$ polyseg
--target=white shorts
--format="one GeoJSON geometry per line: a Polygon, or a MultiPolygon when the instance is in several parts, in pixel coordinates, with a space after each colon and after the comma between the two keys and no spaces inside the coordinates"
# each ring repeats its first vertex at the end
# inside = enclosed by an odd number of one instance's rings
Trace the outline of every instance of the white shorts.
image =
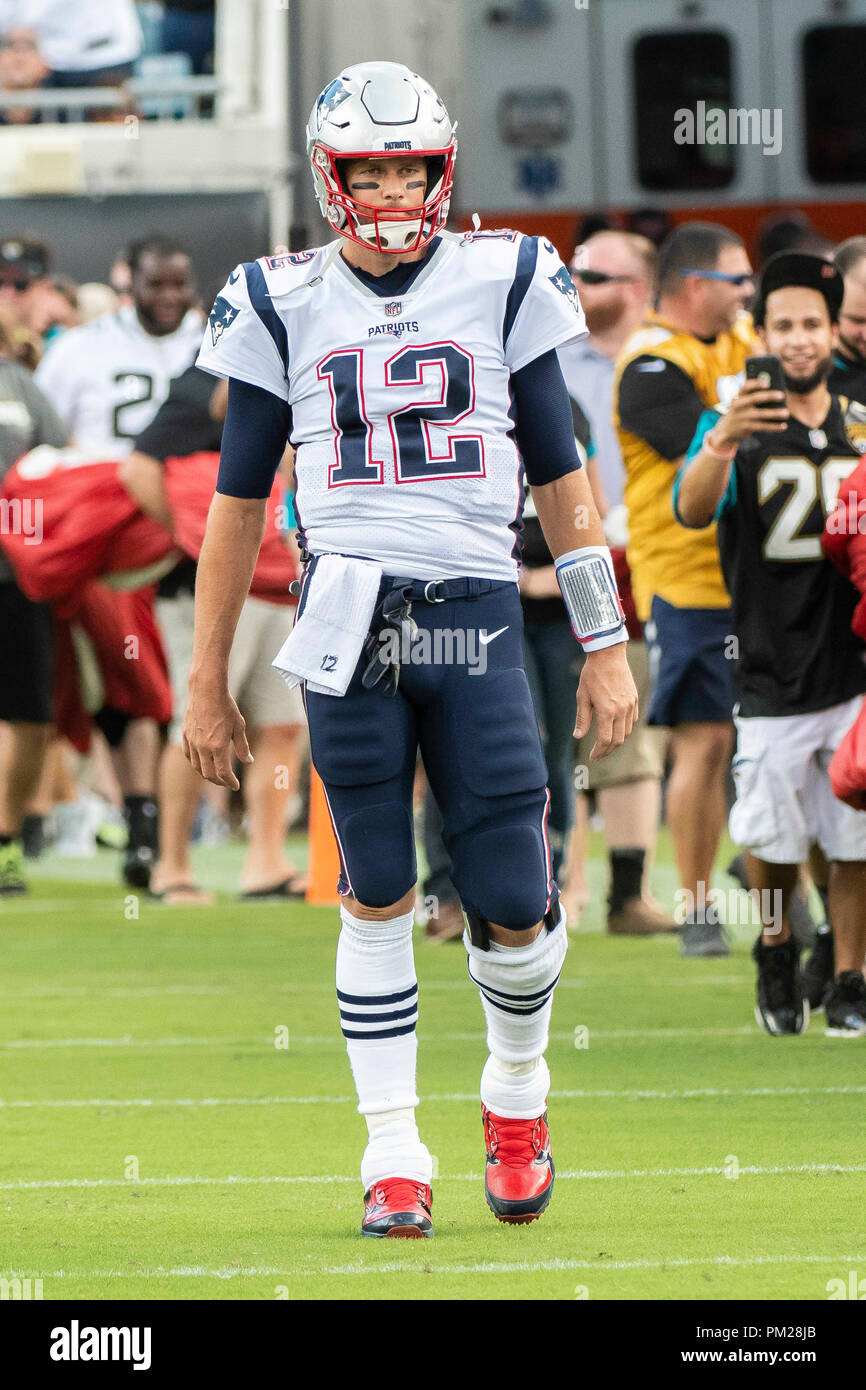
{"type": "MultiPolygon", "coordinates": [[[[228,679],[229,691],[237,703],[249,728],[255,728],[306,723],[300,686],[290,690],[271,663],[291,631],[296,610],[294,606],[278,605],[248,596],[242,608],[229,660],[228,679]]],[[[167,654],[173,701],[173,715],[169,730],[169,741],[180,746],[186,708],[193,641],[194,595],[182,593],[175,597],[156,600],[156,615],[167,654]]]]}
{"type": "Polygon", "coordinates": [[[790,716],[741,718],[735,715],[737,751],[732,768],[737,797],[729,817],[730,838],[767,863],[790,864],[806,861],[811,844],[817,843],[829,860],[866,861],[866,812],[857,812],[834,796],[827,771],[832,755],[859,713],[863,699],[862,695],[822,711],[790,716]]]}

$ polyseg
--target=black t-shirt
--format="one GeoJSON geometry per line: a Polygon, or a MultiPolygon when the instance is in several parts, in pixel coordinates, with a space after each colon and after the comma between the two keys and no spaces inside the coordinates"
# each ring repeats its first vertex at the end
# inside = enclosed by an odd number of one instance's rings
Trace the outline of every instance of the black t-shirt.
{"type": "Polygon", "coordinates": [[[697,392],[694,382],[682,368],[662,357],[644,353],[627,364],[619,382],[618,407],[621,426],[645,441],[662,458],[672,460],[680,459],[688,449],[705,406],[697,392]]]}
{"type": "Polygon", "coordinates": [[[850,628],[858,593],[823,554],[820,540],[828,510],[832,509],[842,479],[853,470],[866,446],[866,407],[835,397],[822,427],[811,430],[792,417],[784,435],[750,435],[739,447],[719,516],[718,541],[723,574],[732,600],[733,628],[739,640],[738,683],[742,717],[793,715],[826,709],[866,691],[866,647],[850,628]]]}
{"type": "MultiPolygon", "coordinates": [[[[525,568],[532,569],[553,565],[554,559],[545,540],[540,522],[531,503],[531,492],[528,496],[528,512],[524,514],[523,535],[523,563],[525,568]]],[[[549,623],[567,621],[567,613],[562,599],[558,596],[538,599],[521,596],[525,619],[537,623],[549,623]]],[[[592,448],[589,421],[574,398],[570,398],[575,439],[587,454],[592,448]]]]}
{"type": "MultiPolygon", "coordinates": [[[[211,417],[209,407],[217,384],[211,375],[192,365],[180,376],[172,381],[168,396],[149,425],[134,441],[133,450],[153,457],[163,464],[167,458],[181,458],[201,452],[219,452],[223,425],[211,417]]],[[[180,561],[177,566],[161,579],[158,586],[158,597],[171,598],[182,592],[193,592],[195,583],[196,562],[190,558],[180,561]]]]}

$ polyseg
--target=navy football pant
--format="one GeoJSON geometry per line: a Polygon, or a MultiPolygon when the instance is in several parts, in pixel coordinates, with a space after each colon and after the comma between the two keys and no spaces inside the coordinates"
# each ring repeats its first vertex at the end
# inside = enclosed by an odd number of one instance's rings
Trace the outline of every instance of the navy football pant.
{"type": "Polygon", "coordinates": [[[516,583],[505,582],[486,594],[434,603],[414,602],[411,613],[420,631],[411,648],[412,659],[402,665],[397,693],[364,688],[360,679],[368,659],[363,655],[344,698],[306,693],[312,761],[323,781],[341,855],[340,889],[370,908],[397,903],[417,881],[412,795],[418,749],[443,819],[443,838],[453,863],[453,880],[465,908],[507,928],[522,930],[541,920],[550,909],[555,891],[546,827],[549,803],[544,759],[523,662],[522,615],[516,583]]]}

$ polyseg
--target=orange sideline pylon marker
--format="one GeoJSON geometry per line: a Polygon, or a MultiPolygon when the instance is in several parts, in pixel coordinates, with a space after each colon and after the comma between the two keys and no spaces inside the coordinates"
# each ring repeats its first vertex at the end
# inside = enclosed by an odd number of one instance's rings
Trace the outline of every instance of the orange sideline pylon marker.
{"type": "Polygon", "coordinates": [[[337,890],[337,883],[340,873],[340,860],[323,785],[319,776],[311,766],[309,830],[309,873],[306,900],[311,905],[338,905],[340,900],[337,890]]]}

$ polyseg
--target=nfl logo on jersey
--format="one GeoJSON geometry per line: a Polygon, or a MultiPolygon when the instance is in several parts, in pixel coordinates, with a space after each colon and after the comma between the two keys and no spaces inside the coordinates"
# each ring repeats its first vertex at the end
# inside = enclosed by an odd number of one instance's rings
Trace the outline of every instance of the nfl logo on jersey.
{"type": "Polygon", "coordinates": [[[385,312],[388,317],[397,317],[402,313],[402,302],[395,301],[387,304],[385,307],[385,312]]]}

